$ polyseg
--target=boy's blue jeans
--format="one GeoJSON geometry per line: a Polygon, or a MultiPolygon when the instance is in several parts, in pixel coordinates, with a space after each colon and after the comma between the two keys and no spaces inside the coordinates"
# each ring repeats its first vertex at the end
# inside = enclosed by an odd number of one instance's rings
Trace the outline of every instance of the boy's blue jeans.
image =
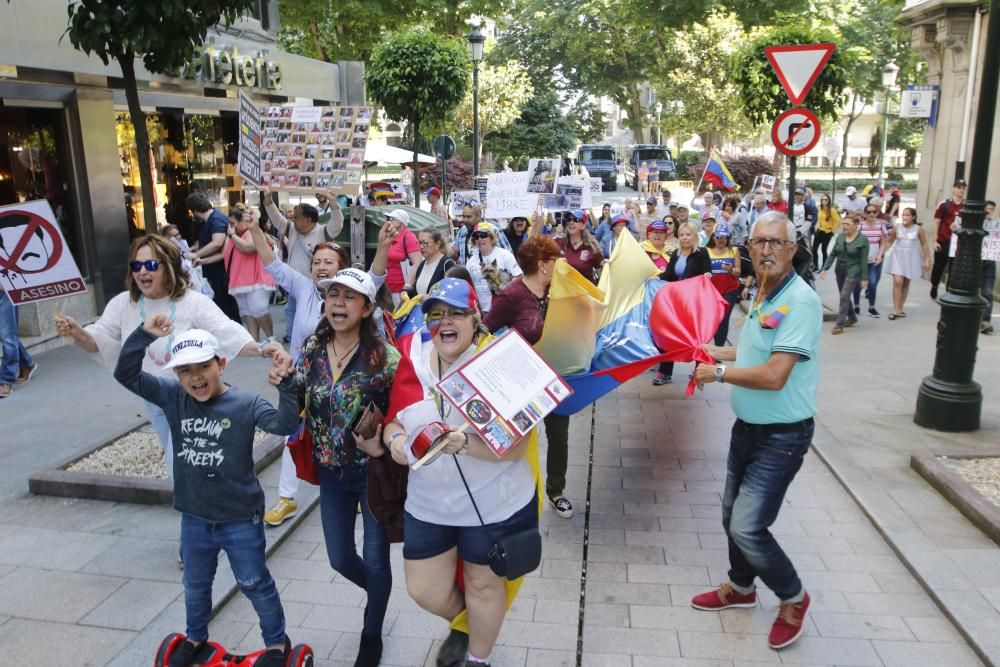
{"type": "Polygon", "coordinates": [[[265,557],[265,540],[263,522],[260,516],[248,521],[210,522],[182,513],[181,530],[181,552],[184,565],[183,581],[185,597],[187,636],[194,643],[208,639],[208,626],[212,610],[212,586],[217,567],[219,550],[225,551],[240,589],[252,603],[260,620],[260,625],[265,646],[281,645],[285,640],[286,623],[277,588],[266,566],[265,557]]]}
{"type": "Polygon", "coordinates": [[[757,576],[782,600],[794,598],[803,588],[794,567],[769,530],[776,519],[788,487],[800,468],[811,443],[815,426],[811,418],[796,425],[752,425],[737,419],[733,427],[727,466],[727,475],[722,504],[723,525],[728,538],[730,567],[729,576],[731,583],[749,589],[757,576]]]}

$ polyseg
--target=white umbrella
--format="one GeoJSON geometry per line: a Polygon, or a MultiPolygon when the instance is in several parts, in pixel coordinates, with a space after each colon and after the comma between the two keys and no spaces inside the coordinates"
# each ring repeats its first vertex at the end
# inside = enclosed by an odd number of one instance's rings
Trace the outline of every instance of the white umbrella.
{"type": "MultiPolygon", "coordinates": [[[[394,164],[410,164],[413,160],[413,152],[403,149],[382,143],[368,142],[365,149],[364,162],[369,163],[394,164]]],[[[427,164],[433,164],[437,161],[435,157],[417,153],[418,163],[427,164]]]]}

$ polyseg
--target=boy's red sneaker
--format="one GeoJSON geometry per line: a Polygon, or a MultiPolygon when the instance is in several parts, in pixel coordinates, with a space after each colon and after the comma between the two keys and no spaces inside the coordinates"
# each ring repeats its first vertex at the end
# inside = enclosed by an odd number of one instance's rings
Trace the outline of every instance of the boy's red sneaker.
{"type": "Polygon", "coordinates": [[[772,649],[781,649],[793,643],[802,633],[804,620],[811,601],[809,594],[804,592],[803,600],[797,604],[787,603],[780,603],[778,615],[769,634],[768,643],[772,649]]]}
{"type": "Polygon", "coordinates": [[[756,606],[756,591],[746,594],[742,594],[734,590],[728,582],[720,585],[718,589],[697,595],[691,601],[691,606],[699,610],[714,611],[730,608],[752,608],[756,606]]]}

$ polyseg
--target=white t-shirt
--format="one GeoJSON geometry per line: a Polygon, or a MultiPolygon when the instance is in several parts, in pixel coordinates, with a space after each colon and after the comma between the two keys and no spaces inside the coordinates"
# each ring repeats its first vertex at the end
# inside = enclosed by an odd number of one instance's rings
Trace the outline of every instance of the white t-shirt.
{"type": "MultiPolygon", "coordinates": [[[[457,459],[485,523],[492,524],[507,519],[527,504],[536,495],[535,482],[528,459],[485,461],[466,455],[441,455],[436,461],[409,473],[405,510],[418,519],[437,525],[452,526],[476,526],[480,524],[455,463],[457,459]]],[[[408,451],[413,438],[428,424],[441,421],[457,426],[465,424],[462,413],[445,400],[444,420],[438,411],[432,390],[438,380],[429,367],[433,342],[422,343],[420,335],[413,335],[410,352],[416,374],[424,389],[424,399],[402,410],[397,417],[409,437],[407,441],[407,451],[412,463],[416,461],[408,451]]],[[[453,367],[459,366],[476,354],[474,345],[459,357],[453,367]]]]}
{"type": "Polygon", "coordinates": [[[843,210],[845,210],[849,213],[862,213],[867,204],[866,200],[860,196],[856,196],[853,200],[846,197],[843,201],[843,210]]]}
{"type": "Polygon", "coordinates": [[[103,364],[113,369],[117,363],[124,340],[143,322],[142,317],[148,318],[157,314],[167,315],[174,324],[173,334],[159,338],[148,347],[142,365],[142,370],[160,377],[174,377],[173,371],[162,367],[167,363],[169,346],[178,335],[192,329],[202,329],[211,332],[219,341],[221,355],[231,361],[253,339],[245,328],[227,317],[212,300],[198,292],[188,289],[182,297],[173,303],[168,298],[154,299],[143,299],[139,302],[133,302],[128,291],[122,292],[110,300],[101,316],[96,322],[84,328],[94,339],[98,347],[96,355],[103,364]]]}
{"type": "Polygon", "coordinates": [[[508,283],[511,278],[518,276],[523,273],[514,256],[511,252],[503,248],[495,247],[489,256],[481,257],[478,249],[474,250],[470,255],[466,263],[466,267],[471,274],[483,314],[490,310],[492,302],[492,295],[489,284],[482,271],[482,265],[491,263],[495,261],[500,272],[503,281],[508,283]],[[505,271],[508,275],[503,275],[505,271]]]}
{"type": "Polygon", "coordinates": [[[429,284],[436,270],[439,263],[444,259],[444,255],[440,255],[432,262],[425,260],[419,276],[414,287],[417,294],[426,294],[429,290],[429,284]]]}

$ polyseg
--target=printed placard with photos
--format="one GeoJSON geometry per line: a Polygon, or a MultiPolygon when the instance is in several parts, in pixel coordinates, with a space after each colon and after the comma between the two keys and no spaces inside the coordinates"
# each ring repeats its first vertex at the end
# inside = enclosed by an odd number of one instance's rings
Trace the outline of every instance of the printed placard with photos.
{"type": "Polygon", "coordinates": [[[286,106],[270,106],[264,111],[261,153],[261,168],[260,187],[271,190],[309,193],[322,192],[354,194],[360,182],[368,131],[371,123],[372,111],[371,107],[344,106],[304,107],[286,106]]]}

